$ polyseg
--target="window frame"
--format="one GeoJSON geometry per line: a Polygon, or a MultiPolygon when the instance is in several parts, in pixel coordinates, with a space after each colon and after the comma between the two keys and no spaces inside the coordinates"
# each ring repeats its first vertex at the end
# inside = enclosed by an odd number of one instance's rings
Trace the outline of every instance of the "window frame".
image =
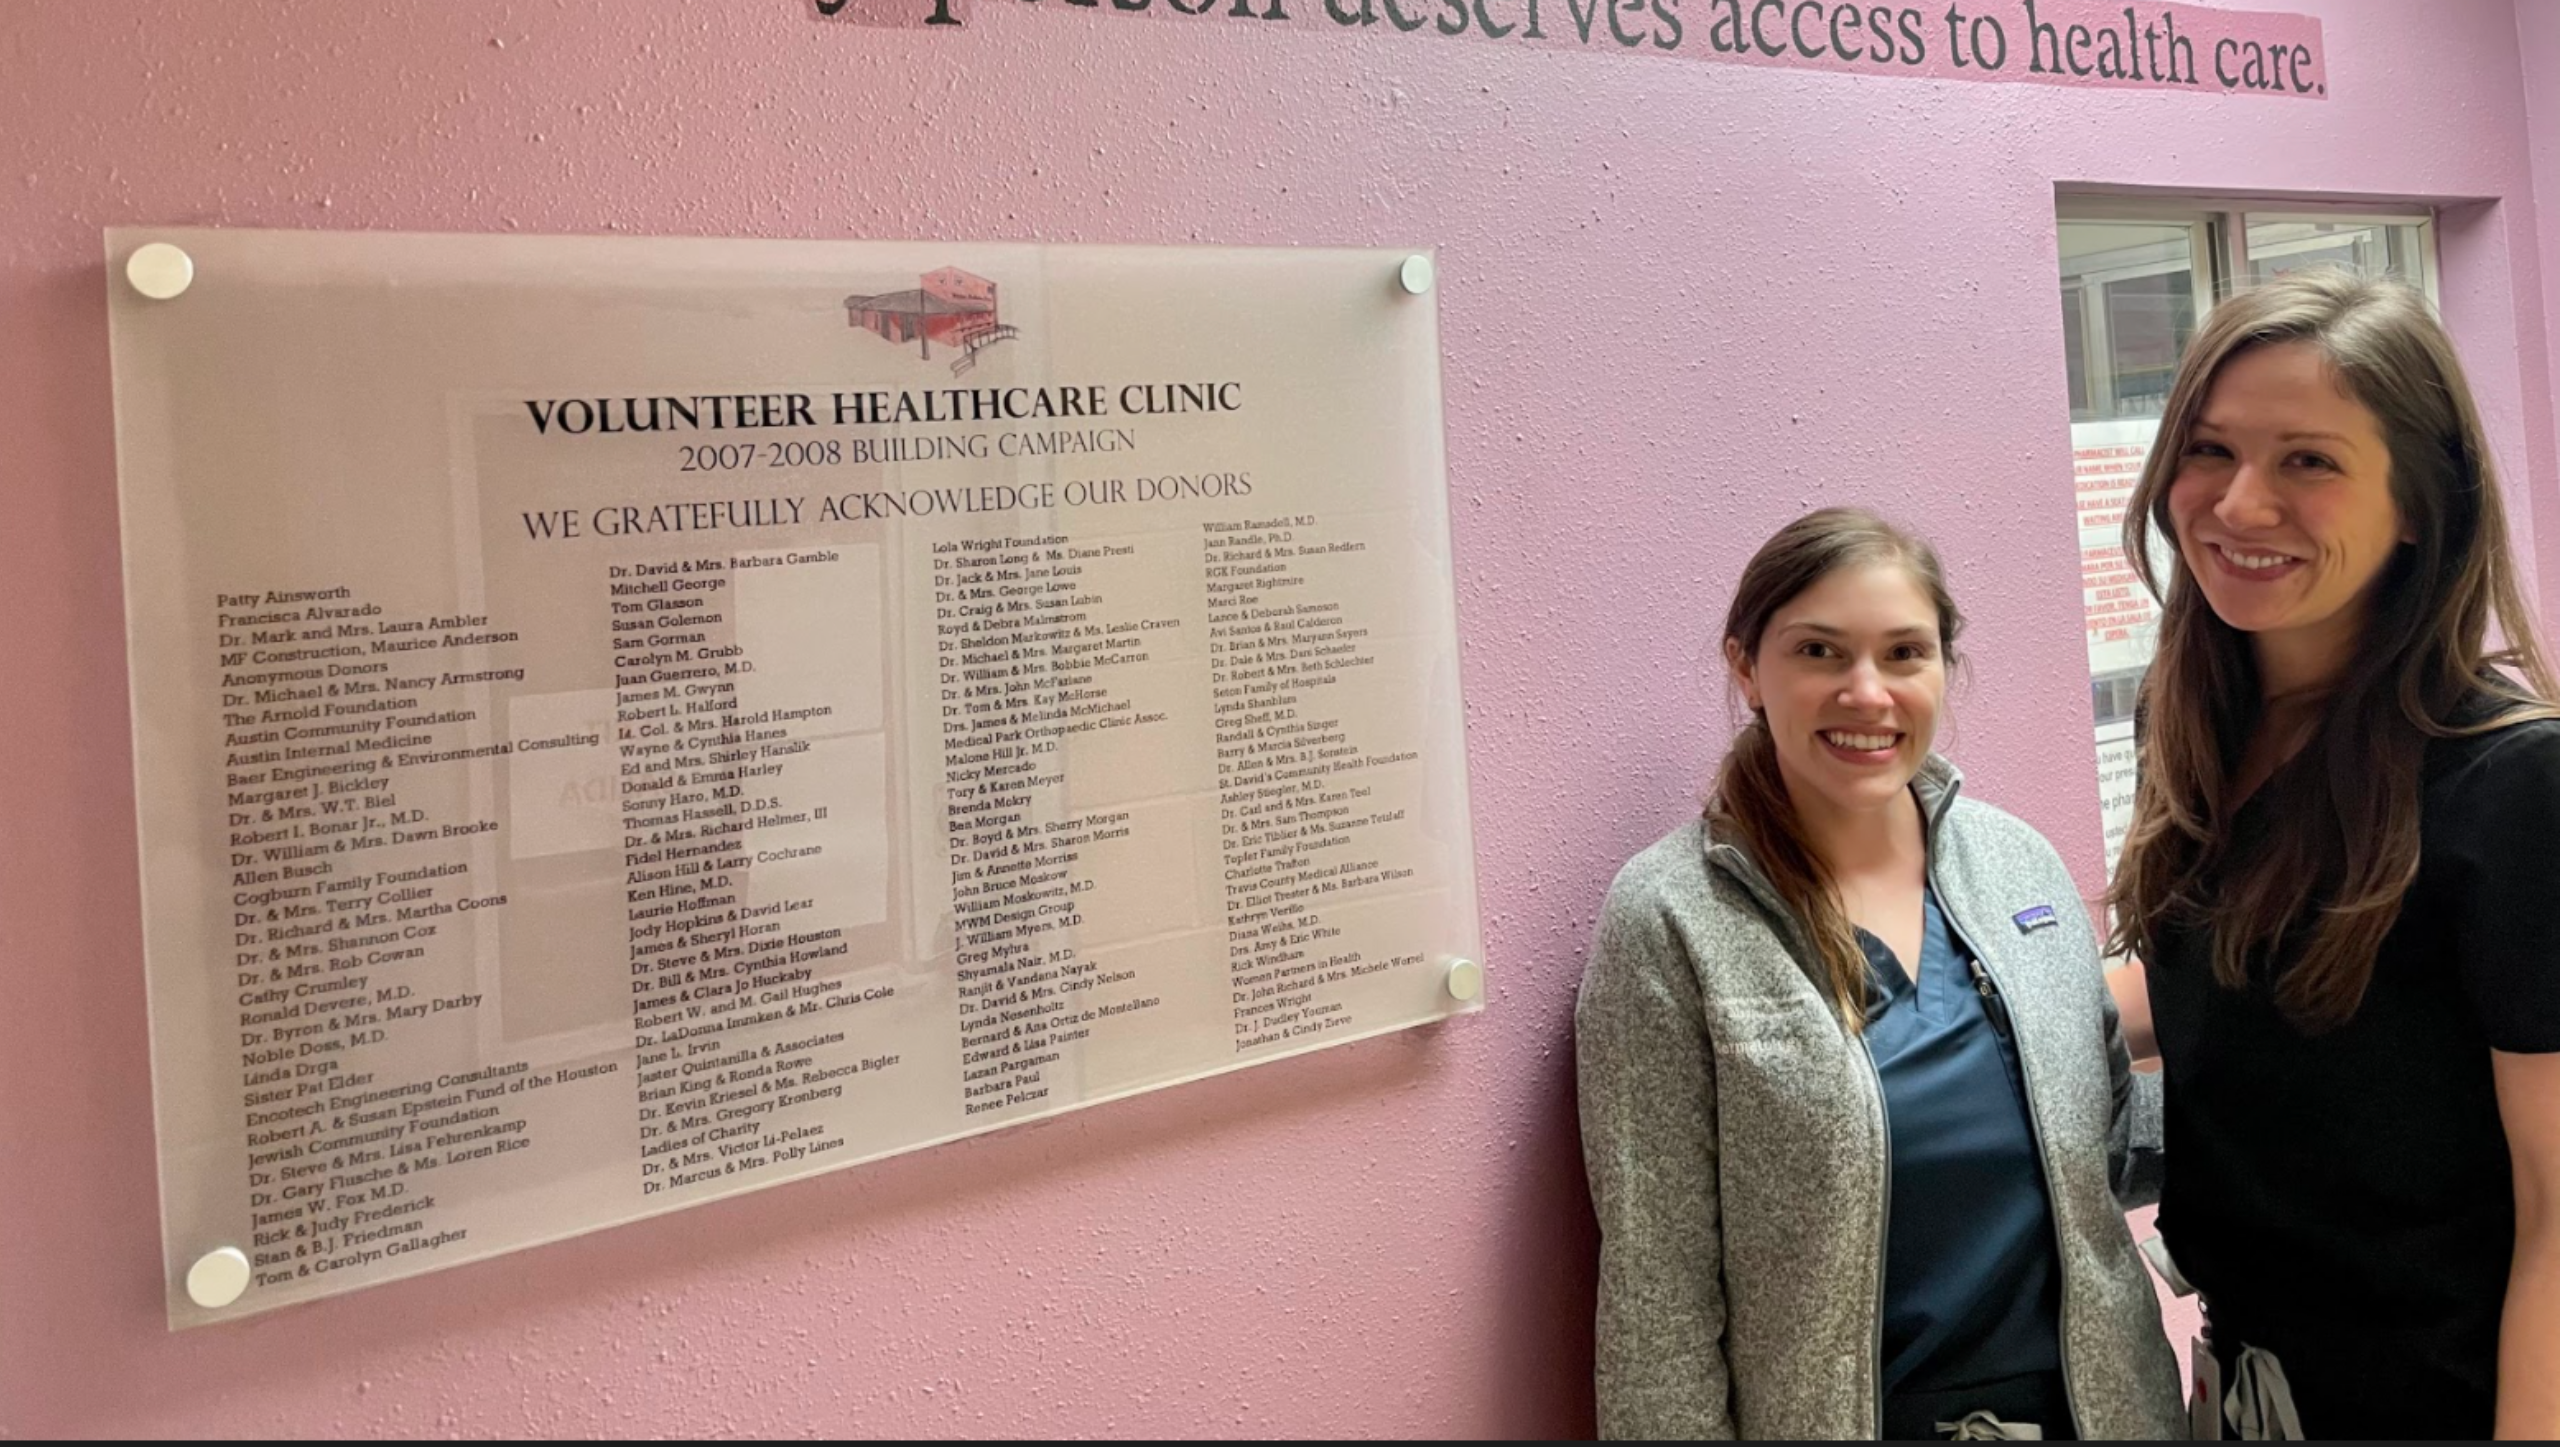
{"type": "Polygon", "coordinates": [[[2112,331],[2105,307],[2106,285],[2187,270],[2194,280],[2196,314],[2200,319],[2220,293],[2219,246],[2213,213],[2191,206],[2110,202],[2079,209],[2057,202],[2057,239],[2062,223],[2080,221],[2186,226],[2189,235],[2186,255],[2172,259],[2127,257],[2119,263],[2075,272],[2080,310],[2081,360],[2088,391],[2088,407],[2069,409],[2070,420],[2079,423],[2117,416],[2115,377],[2111,348],[2112,331]],[[2208,266],[2198,269],[2193,260],[2200,253],[2208,258],[2208,266]]]}
{"type": "Polygon", "coordinates": [[[2086,407],[2065,406],[2071,422],[2103,421],[2118,415],[2105,296],[2105,284],[2189,268],[2195,278],[2197,318],[2248,280],[2252,269],[2247,237],[2252,222],[2417,227],[2417,276],[2410,278],[2433,303],[2440,294],[2437,213],[2434,207],[2362,201],[2326,202],[2297,199],[2230,197],[2152,197],[2066,191],[2056,194],[2056,239],[2063,224],[2083,221],[2186,226],[2190,232],[2187,257],[2181,260],[2128,259],[2119,266],[2074,272],[2079,309],[2081,365],[2088,394],[2086,407]]]}
{"type": "Polygon", "coordinates": [[[2237,210],[2239,248],[2234,254],[2234,277],[2247,277],[2251,274],[2253,257],[2247,248],[2246,236],[2249,225],[2263,223],[2392,228],[2412,225],[2416,230],[2417,275],[2409,278],[2433,303],[2439,294],[2436,218],[2432,208],[2415,208],[2405,211],[2351,205],[2333,208],[2287,206],[2237,210]]]}

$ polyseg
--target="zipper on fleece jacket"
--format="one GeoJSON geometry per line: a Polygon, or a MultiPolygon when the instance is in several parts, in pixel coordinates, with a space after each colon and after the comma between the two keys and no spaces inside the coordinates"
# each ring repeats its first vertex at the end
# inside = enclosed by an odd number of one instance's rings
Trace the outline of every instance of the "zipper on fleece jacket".
{"type": "Polygon", "coordinates": [[[1986,955],[1975,946],[1955,914],[1948,893],[1937,883],[1937,853],[1932,849],[1928,865],[1929,883],[1938,898],[1941,915],[1957,943],[1965,950],[1999,999],[1998,1011],[2008,1019],[2013,1048],[2017,1056],[2031,1131],[2044,1177],[2051,1227],[2056,1245],[2061,1309],[2056,1328],[2066,1410],[2070,1412],[2075,1435],[2083,1434],[2073,1393],[2069,1324],[2073,1297],[2068,1251],[2056,1198],[2058,1194],[2055,1171],[2042,1124],[2029,1054],[2014,1012],[2008,1011],[2005,988],[2000,985],[1986,955]]]}

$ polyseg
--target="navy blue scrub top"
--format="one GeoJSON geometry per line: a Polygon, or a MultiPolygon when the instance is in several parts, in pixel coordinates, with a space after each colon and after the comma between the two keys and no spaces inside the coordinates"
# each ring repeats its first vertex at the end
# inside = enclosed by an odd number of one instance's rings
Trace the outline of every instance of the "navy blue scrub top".
{"type": "Polygon", "coordinates": [[[1887,1396],[1934,1394],[2060,1370],[2058,1247],[2016,1053],[1979,994],[1932,890],[1925,897],[1921,968],[1916,983],[1880,939],[1858,931],[1871,967],[1866,1032],[1887,1107],[1891,1162],[1880,1385],[1887,1396]]]}

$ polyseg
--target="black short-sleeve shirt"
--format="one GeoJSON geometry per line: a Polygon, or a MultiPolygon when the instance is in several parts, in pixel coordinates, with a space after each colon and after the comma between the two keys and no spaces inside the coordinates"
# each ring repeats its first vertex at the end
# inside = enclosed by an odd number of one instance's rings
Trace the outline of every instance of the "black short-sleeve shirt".
{"type": "MultiPolygon", "coordinates": [[[[2277,1354],[2311,1437],[2485,1437],[2493,1428],[2498,1332],[2515,1231],[2511,1166],[2493,1088],[2490,1052],[2560,1052],[2560,721],[2535,721],[2429,745],[2424,763],[2420,871],[2379,953],[2368,996],[2347,1025],[2307,1034],[2279,1013],[2263,961],[2245,989],[2223,989],[2212,980],[2210,939],[2200,931],[2164,931],[2146,971],[2166,1080],[2166,1177],[2159,1225],[2176,1262],[2207,1300],[2220,1350],[2246,1342],[2277,1354]]],[[[2253,802],[2233,822],[2241,839],[2268,826],[2253,802]]]]}

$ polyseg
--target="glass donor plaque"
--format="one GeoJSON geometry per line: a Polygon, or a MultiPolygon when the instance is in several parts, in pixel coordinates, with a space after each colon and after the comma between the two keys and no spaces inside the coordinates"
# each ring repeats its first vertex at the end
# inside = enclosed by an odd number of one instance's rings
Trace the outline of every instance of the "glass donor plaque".
{"type": "Polygon", "coordinates": [[[1436,324],[1427,260],[1388,252],[148,231],[108,236],[149,993],[171,1322],[192,1326],[379,1282],[1477,1008],[1479,956],[1448,541],[1436,324]]]}

